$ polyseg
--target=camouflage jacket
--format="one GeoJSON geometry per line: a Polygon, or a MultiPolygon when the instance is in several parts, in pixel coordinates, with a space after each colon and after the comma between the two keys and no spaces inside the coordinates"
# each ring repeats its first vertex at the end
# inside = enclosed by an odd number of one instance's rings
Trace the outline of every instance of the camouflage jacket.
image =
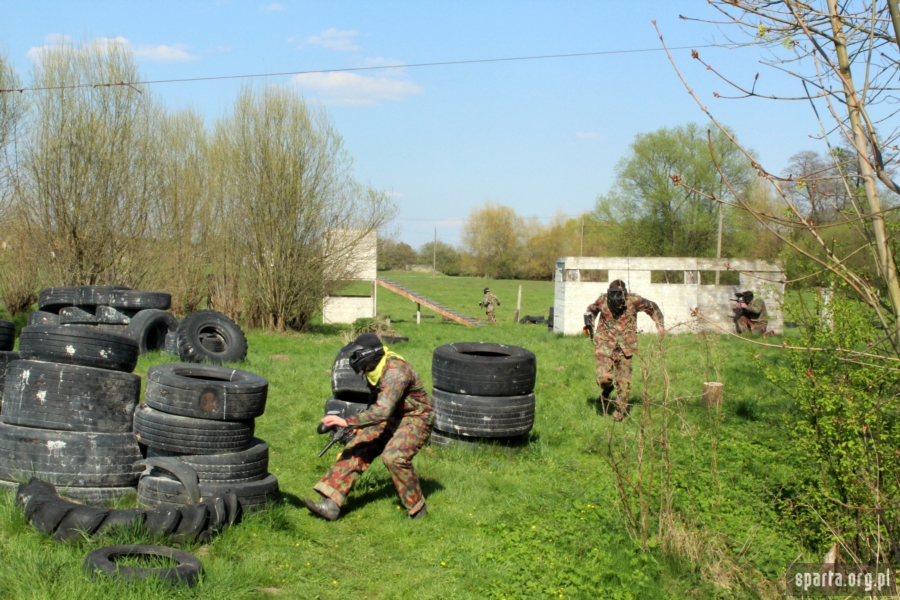
{"type": "Polygon", "coordinates": [[[479,304],[483,307],[489,312],[493,311],[495,303],[498,307],[500,305],[500,301],[493,293],[489,292],[484,296],[483,301],[479,304]]]}
{"type": "Polygon", "coordinates": [[[656,324],[658,329],[662,329],[664,325],[663,315],[656,303],[629,292],[626,297],[626,308],[617,318],[608,306],[606,294],[601,296],[586,309],[596,317],[594,342],[595,346],[595,351],[602,354],[611,355],[617,347],[628,357],[632,356],[637,348],[637,332],[636,321],[638,312],[642,312],[650,316],[656,324]]]}
{"type": "Polygon", "coordinates": [[[347,418],[348,427],[360,428],[386,421],[393,416],[400,418],[407,415],[418,416],[426,420],[433,420],[434,409],[420,378],[409,363],[397,356],[389,356],[377,387],[370,386],[374,400],[366,410],[347,418]]]}
{"type": "Polygon", "coordinates": [[[754,298],[754,300],[747,305],[747,307],[742,309],[742,314],[754,322],[764,323],[767,324],[768,320],[767,312],[765,302],[759,298],[754,298]]]}

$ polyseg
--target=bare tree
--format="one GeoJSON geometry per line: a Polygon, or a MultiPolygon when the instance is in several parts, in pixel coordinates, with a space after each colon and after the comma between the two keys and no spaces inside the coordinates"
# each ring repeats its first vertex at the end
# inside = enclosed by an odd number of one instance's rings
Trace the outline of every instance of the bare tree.
{"type": "Polygon", "coordinates": [[[247,87],[240,92],[231,113],[217,123],[213,141],[214,213],[222,244],[217,249],[216,289],[241,295],[240,306],[232,301],[231,310],[245,310],[245,322],[281,331],[288,327],[303,327],[320,308],[321,300],[353,275],[354,256],[360,242],[393,216],[395,208],[385,194],[360,185],[351,178],[351,161],[344,149],[343,142],[324,111],[311,108],[299,95],[283,87],[270,86],[257,90],[247,87]]]}

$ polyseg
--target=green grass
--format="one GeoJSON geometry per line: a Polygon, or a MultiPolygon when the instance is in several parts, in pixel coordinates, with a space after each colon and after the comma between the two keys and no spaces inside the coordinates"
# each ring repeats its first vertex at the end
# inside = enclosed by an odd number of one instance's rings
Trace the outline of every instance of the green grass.
{"type": "MultiPolygon", "coordinates": [[[[478,303],[487,284],[501,299],[497,327],[466,327],[437,318],[415,323],[415,304],[379,287],[379,313],[390,317],[394,329],[411,340],[392,348],[411,362],[431,389],[431,353],[437,345],[459,341],[499,341],[532,349],[538,358],[536,421],[527,446],[514,452],[503,448],[449,449],[426,447],[415,460],[430,510],[424,521],[411,521],[400,506],[388,473],[380,461],[359,480],[336,523],[312,517],[300,502],[331,464],[337,451],[315,458],[328,439],[314,432],[330,390],[329,368],[341,344],[339,326],[313,326],[309,332],[278,335],[251,332],[249,358],[239,366],[268,378],[270,385],[266,413],[257,420],[257,435],[271,444],[271,470],[279,479],[284,501],[228,530],[206,546],[188,546],[204,563],[204,577],[195,589],[182,589],[155,582],[93,581],[81,571],[83,559],[93,549],[113,543],[158,542],[134,531],[68,545],[58,544],[34,531],[6,494],[0,494],[0,593],[2,598],[413,598],[673,598],[754,597],[753,583],[776,579],[799,553],[797,534],[779,512],[801,468],[792,457],[784,417],[790,407],[758,372],[757,361],[778,361],[778,350],[763,352],[733,339],[684,335],[664,339],[671,395],[680,401],[670,436],[673,500],[678,516],[700,538],[713,541],[741,577],[719,577],[703,564],[716,556],[693,563],[652,538],[643,550],[630,537],[604,450],[610,427],[618,444],[636,444],[640,420],[634,415],[621,425],[598,413],[591,343],[583,337],[558,337],[543,326],[512,323],[518,285],[523,285],[522,314],[546,315],[554,294],[552,283],[453,278],[420,273],[390,273],[386,276],[465,314],[479,316],[478,303]],[[726,405],[718,417],[701,405],[701,382],[715,379],[726,383],[726,405]],[[288,361],[269,359],[276,354],[290,356],[288,361]]],[[[661,395],[653,337],[643,336],[635,367],[633,399],[643,393],[642,366],[651,374],[650,394],[661,395]]],[[[137,373],[174,358],[154,353],[140,358],[137,373]]]]}

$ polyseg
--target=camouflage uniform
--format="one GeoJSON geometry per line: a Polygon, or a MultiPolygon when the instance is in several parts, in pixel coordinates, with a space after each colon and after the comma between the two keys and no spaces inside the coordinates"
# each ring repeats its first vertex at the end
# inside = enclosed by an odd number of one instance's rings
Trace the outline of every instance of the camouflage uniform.
{"type": "Polygon", "coordinates": [[[501,304],[499,300],[492,292],[487,292],[484,297],[483,301],[479,305],[484,307],[486,312],[486,316],[491,323],[492,324],[496,325],[496,321],[493,313],[494,309],[494,303],[498,306],[501,304]]]}
{"type": "Polygon", "coordinates": [[[768,327],[768,319],[766,307],[764,301],[759,298],[755,298],[735,317],[736,330],[739,335],[749,331],[755,334],[765,334],[768,327]]]}
{"type": "Polygon", "coordinates": [[[597,382],[600,387],[603,401],[608,400],[612,390],[616,389],[616,414],[623,416],[627,410],[632,370],[632,356],[637,348],[636,326],[637,312],[643,312],[651,317],[661,332],[664,327],[663,315],[656,303],[633,293],[627,293],[625,303],[625,308],[617,318],[608,305],[606,294],[601,296],[586,309],[596,317],[596,329],[594,337],[595,355],[597,362],[597,382]]]}
{"type": "Polygon", "coordinates": [[[430,437],[435,417],[431,401],[419,377],[408,362],[395,356],[388,356],[378,387],[372,388],[372,404],[365,410],[347,419],[348,426],[359,430],[329,471],[317,484],[314,489],[341,505],[357,479],[380,454],[391,476],[402,503],[410,515],[415,514],[425,503],[417,475],[411,460],[430,437]]]}

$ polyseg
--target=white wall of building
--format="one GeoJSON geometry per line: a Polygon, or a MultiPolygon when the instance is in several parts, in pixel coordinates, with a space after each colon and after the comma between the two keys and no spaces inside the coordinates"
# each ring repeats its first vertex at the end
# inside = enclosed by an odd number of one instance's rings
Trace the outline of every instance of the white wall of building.
{"type": "MultiPolygon", "coordinates": [[[[769,318],[769,328],[780,333],[783,329],[782,302],[785,276],[779,265],[756,259],[667,258],[640,257],[628,258],[565,257],[557,259],[554,290],[554,331],[568,335],[581,334],[584,323],[583,317],[586,307],[607,291],[610,281],[621,279],[626,282],[628,290],[657,303],[662,311],[668,332],[675,333],[723,328],[733,332],[732,312],[734,292],[732,285],[700,285],[699,271],[738,271],[740,275],[740,291],[750,290],[765,301],[769,318]],[[685,282],[697,282],[681,284],[651,283],[651,271],[685,271],[685,282]],[[581,282],[581,270],[609,271],[605,282],[581,282]],[[691,314],[695,310],[705,318],[701,320],[691,314]]],[[[655,326],[649,316],[639,313],[637,323],[639,332],[655,332],[655,326]]]]}

